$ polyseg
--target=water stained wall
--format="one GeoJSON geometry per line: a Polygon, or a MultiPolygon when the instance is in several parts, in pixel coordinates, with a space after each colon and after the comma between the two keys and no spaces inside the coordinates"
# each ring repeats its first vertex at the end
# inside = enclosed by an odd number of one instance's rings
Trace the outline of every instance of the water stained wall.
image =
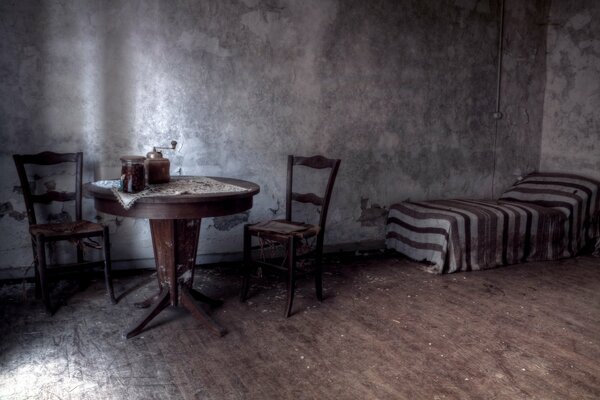
{"type": "Polygon", "coordinates": [[[544,108],[541,168],[547,170],[580,173],[600,180],[600,26],[597,22],[600,18],[600,2],[588,0],[575,2],[553,2],[550,12],[548,31],[547,80],[544,108]]]}
{"type": "MultiPolygon", "coordinates": [[[[168,144],[173,138],[181,144],[170,156],[174,173],[237,177],[257,182],[262,188],[249,215],[203,221],[199,253],[204,254],[235,253],[241,251],[243,222],[284,216],[286,156],[319,154],[343,159],[329,214],[326,244],[351,243],[383,239],[383,211],[398,200],[458,197],[491,198],[493,178],[498,189],[514,180],[515,171],[527,171],[538,167],[545,64],[546,1],[509,2],[506,11],[506,62],[501,92],[504,117],[497,126],[491,115],[494,110],[499,13],[499,2],[485,0],[425,1],[241,0],[65,2],[0,2],[0,79],[4,90],[0,100],[0,131],[3,143],[0,153],[0,204],[12,205],[0,220],[0,233],[6,238],[0,245],[0,269],[20,268],[32,262],[26,220],[9,217],[24,210],[10,154],[44,151],[85,151],[85,180],[117,177],[120,154],[146,154],[152,145],[168,144]]],[[[100,219],[111,226],[114,259],[148,259],[153,255],[147,222],[104,215],[100,219]]],[[[84,209],[88,218],[96,217],[90,200],[84,209]]]]}

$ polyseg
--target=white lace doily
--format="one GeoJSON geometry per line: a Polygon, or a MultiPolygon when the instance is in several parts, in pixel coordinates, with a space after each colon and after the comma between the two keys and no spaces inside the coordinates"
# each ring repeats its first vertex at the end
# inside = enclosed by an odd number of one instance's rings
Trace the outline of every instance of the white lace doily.
{"type": "Polygon", "coordinates": [[[217,181],[213,179],[205,177],[195,177],[193,178],[185,178],[175,179],[167,183],[161,184],[148,185],[144,190],[136,193],[125,193],[119,190],[120,183],[119,180],[106,180],[94,182],[95,185],[101,187],[109,189],[114,193],[122,206],[126,209],[130,209],[138,199],[145,197],[168,196],[187,194],[200,194],[230,192],[240,192],[250,190],[242,187],[217,181]]]}

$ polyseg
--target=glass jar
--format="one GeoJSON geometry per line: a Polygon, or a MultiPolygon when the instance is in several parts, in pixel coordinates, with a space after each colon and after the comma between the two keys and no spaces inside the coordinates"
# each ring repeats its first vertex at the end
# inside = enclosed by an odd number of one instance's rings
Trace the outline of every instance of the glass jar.
{"type": "Polygon", "coordinates": [[[128,155],[120,157],[122,164],[120,186],[121,190],[126,193],[135,193],[144,189],[145,185],[145,179],[144,163],[145,157],[128,155]]]}

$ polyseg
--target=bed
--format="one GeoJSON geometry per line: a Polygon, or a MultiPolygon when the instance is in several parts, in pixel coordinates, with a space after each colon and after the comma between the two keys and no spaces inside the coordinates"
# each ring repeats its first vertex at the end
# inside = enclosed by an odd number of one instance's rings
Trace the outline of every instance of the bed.
{"type": "Polygon", "coordinates": [[[574,174],[536,172],[529,175],[512,186],[495,201],[458,199],[414,202],[408,201],[392,205],[388,216],[386,234],[386,246],[397,251],[414,260],[426,262],[426,270],[437,274],[486,269],[529,261],[553,260],[574,256],[590,243],[596,243],[600,248],[600,182],[574,174]]]}

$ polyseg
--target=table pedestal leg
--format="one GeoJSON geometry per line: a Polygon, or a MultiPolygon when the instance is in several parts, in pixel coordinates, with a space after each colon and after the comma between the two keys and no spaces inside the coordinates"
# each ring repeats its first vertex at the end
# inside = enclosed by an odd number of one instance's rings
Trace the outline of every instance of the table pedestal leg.
{"type": "Polygon", "coordinates": [[[226,329],[221,326],[208,315],[204,310],[191,292],[191,290],[184,286],[181,289],[181,303],[194,317],[202,322],[216,334],[222,337],[227,333],[226,329]]]}
{"type": "Polygon", "coordinates": [[[150,306],[161,298],[163,294],[162,288],[160,288],[158,293],[142,301],[134,303],[135,308],[141,308],[141,309],[150,307],[150,306]]]}
{"type": "Polygon", "coordinates": [[[203,294],[192,288],[189,288],[188,292],[196,301],[208,304],[212,307],[217,307],[222,305],[223,301],[216,299],[211,298],[203,294]]]}
{"type": "Polygon", "coordinates": [[[145,316],[126,333],[126,337],[130,338],[140,333],[146,325],[164,309],[168,306],[182,306],[189,310],[193,316],[205,324],[219,336],[223,336],[227,331],[215,322],[201,307],[199,301],[214,307],[223,304],[218,300],[212,299],[192,289],[194,275],[194,271],[201,221],[200,219],[186,220],[150,220],[150,225],[155,259],[160,289],[159,294],[136,305],[147,306],[152,300],[157,299],[145,316]]]}
{"type": "Polygon", "coordinates": [[[126,333],[126,338],[128,339],[135,336],[139,334],[148,323],[163,310],[169,305],[169,292],[167,291],[160,296],[158,300],[146,313],[142,319],[130,328],[128,330],[126,333]]]}

